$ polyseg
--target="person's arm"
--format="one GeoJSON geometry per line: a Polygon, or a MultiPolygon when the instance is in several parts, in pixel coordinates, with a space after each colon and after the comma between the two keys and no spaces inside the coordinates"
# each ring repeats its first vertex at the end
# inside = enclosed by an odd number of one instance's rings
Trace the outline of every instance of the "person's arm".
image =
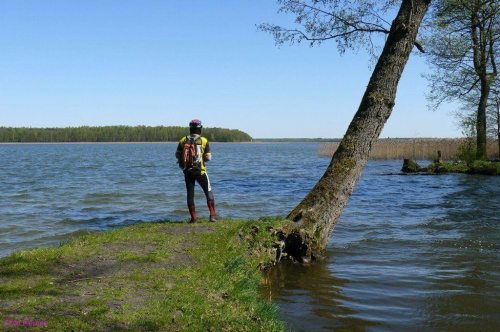
{"type": "Polygon", "coordinates": [[[183,148],[183,145],[182,147],[181,142],[179,142],[175,155],[176,159],[178,160],[181,156],[183,148]]]}
{"type": "Polygon", "coordinates": [[[208,141],[207,141],[204,152],[203,157],[204,162],[208,162],[211,161],[211,156],[210,147],[208,141]]]}

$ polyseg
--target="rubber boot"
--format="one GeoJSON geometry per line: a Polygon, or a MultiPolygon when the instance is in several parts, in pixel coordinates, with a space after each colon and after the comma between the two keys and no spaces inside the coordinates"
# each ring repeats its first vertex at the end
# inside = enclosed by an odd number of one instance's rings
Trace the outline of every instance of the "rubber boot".
{"type": "Polygon", "coordinates": [[[210,213],[210,218],[209,220],[210,222],[214,222],[218,221],[218,216],[215,212],[215,205],[214,201],[207,201],[207,203],[210,213]]]}
{"type": "Polygon", "coordinates": [[[197,222],[197,217],[195,211],[195,207],[194,205],[192,206],[188,206],[189,211],[191,216],[191,218],[189,222],[192,223],[193,223],[197,222]]]}

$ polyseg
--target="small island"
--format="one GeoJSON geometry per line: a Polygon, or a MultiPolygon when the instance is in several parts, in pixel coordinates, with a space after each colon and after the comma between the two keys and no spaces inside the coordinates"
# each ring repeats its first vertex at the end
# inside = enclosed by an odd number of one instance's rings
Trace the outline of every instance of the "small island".
{"type": "Polygon", "coordinates": [[[405,174],[422,174],[427,175],[431,174],[454,173],[480,174],[487,175],[500,175],[500,160],[496,159],[487,161],[480,160],[462,161],[446,162],[442,160],[440,151],[438,151],[438,158],[432,163],[425,167],[420,166],[418,163],[411,159],[404,159],[401,171],[405,174]]]}

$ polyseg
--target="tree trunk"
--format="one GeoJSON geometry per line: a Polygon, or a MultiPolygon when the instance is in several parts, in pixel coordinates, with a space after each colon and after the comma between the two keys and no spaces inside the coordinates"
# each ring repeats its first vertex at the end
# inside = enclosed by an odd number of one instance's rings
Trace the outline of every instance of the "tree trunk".
{"type": "Polygon", "coordinates": [[[496,127],[497,131],[498,155],[499,160],[500,158],[500,101],[498,98],[496,101],[496,127]]]}
{"type": "Polygon", "coordinates": [[[306,260],[313,256],[319,256],[328,243],[331,234],[343,209],[352,193],[364,167],[368,159],[373,143],[377,140],[384,125],[391,113],[394,106],[397,87],[398,83],[411,52],[414,46],[418,29],[431,1],[427,0],[403,0],[401,7],[392,25],[384,47],[370,80],[359,107],[339,147],[333,156],[331,162],[322,178],[287,218],[293,221],[289,235],[292,239],[288,243],[289,251],[295,251],[291,247],[297,244],[301,246],[300,250],[292,253],[299,260],[306,260]],[[303,244],[309,240],[306,250],[303,244]]]}
{"type": "Polygon", "coordinates": [[[495,89],[495,90],[492,91],[493,95],[492,101],[493,105],[492,104],[491,119],[493,124],[492,127],[493,128],[491,132],[494,137],[496,136],[498,148],[498,158],[500,158],[500,95],[499,91],[495,89]]]}
{"type": "Polygon", "coordinates": [[[489,96],[490,88],[490,84],[487,78],[483,77],[485,78],[481,78],[481,93],[479,102],[478,106],[477,117],[476,131],[477,139],[477,150],[476,159],[481,160],[487,160],[487,149],[486,145],[487,141],[486,116],[486,112],[487,104],[489,96]]]}

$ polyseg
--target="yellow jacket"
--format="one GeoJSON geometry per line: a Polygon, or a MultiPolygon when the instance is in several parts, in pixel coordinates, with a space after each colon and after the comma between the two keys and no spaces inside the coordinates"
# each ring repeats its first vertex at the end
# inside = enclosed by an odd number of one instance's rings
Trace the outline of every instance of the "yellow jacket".
{"type": "Polygon", "coordinates": [[[176,157],[178,160],[181,156],[184,148],[184,145],[188,137],[198,137],[195,141],[196,146],[197,150],[197,154],[200,159],[201,171],[201,175],[206,174],[206,169],[205,162],[211,161],[211,156],[210,147],[207,139],[198,135],[188,135],[180,139],[176,152],[176,157]]]}

